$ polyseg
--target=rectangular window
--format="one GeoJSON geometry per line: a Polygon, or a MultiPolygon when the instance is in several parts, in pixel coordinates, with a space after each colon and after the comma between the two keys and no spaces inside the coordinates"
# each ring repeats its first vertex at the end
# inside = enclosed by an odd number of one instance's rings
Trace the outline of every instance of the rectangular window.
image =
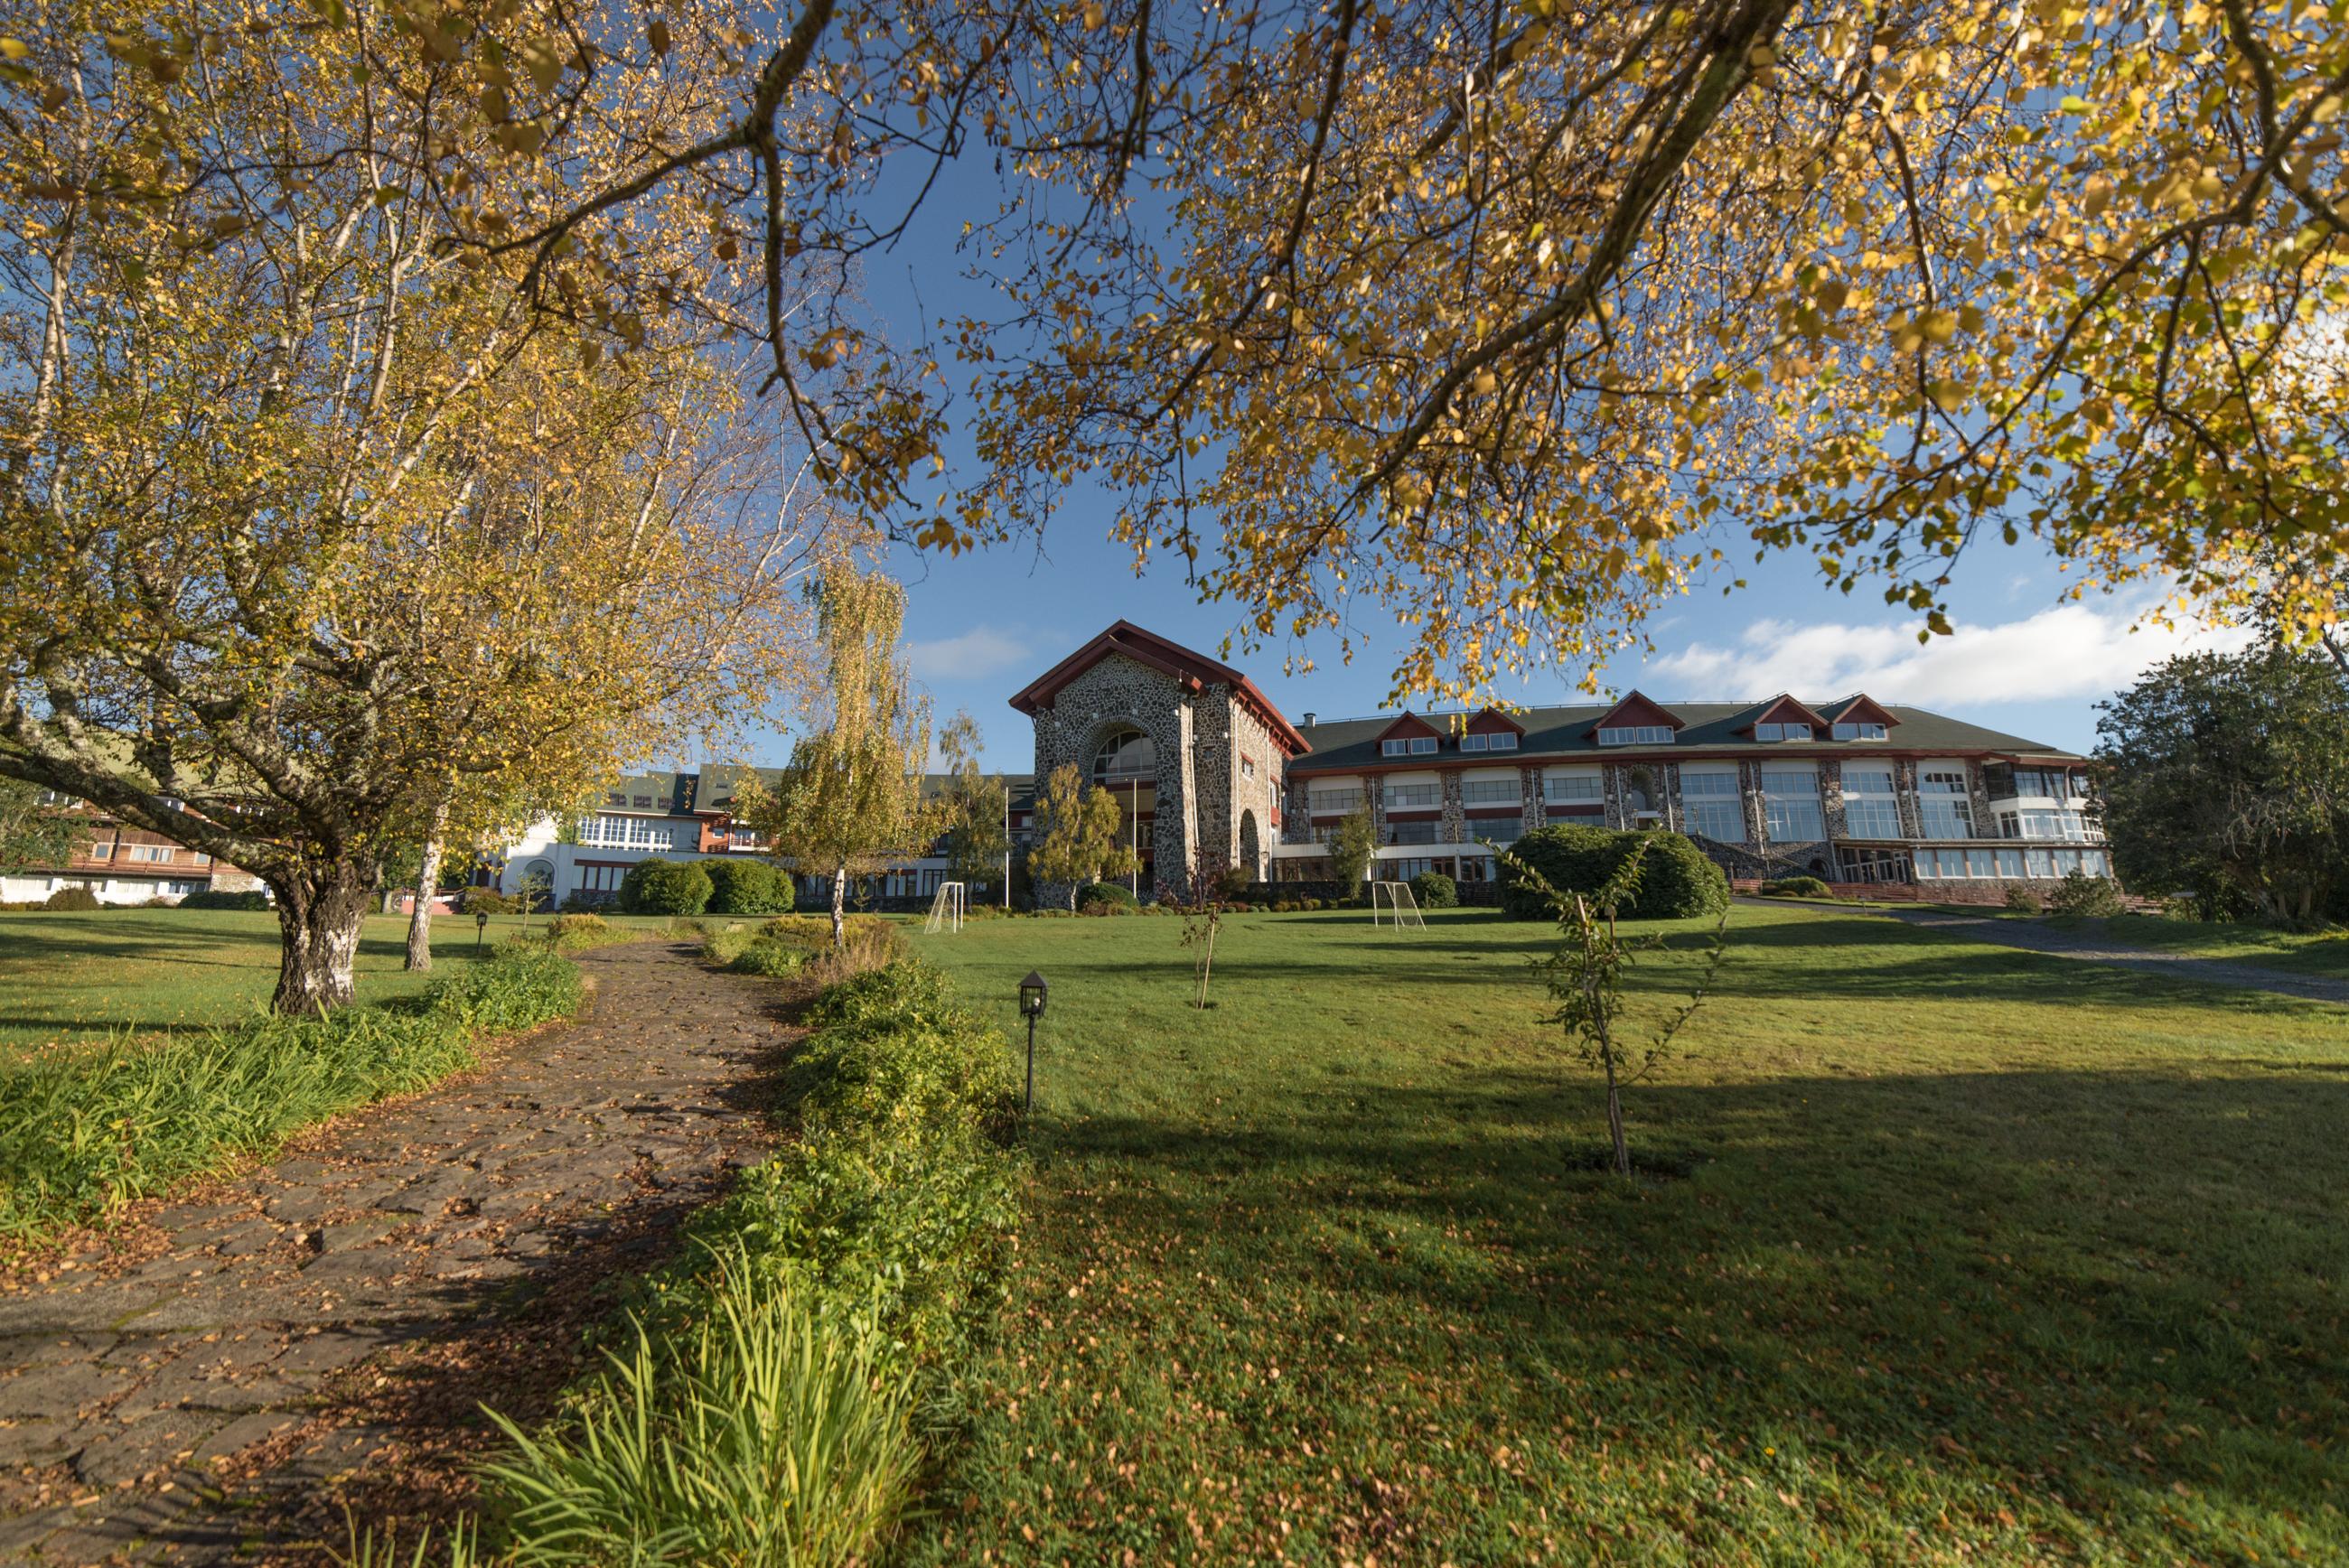
{"type": "Polygon", "coordinates": [[[2082,869],[2086,874],[2102,877],[2111,874],[2106,851],[2096,850],[2081,851],[2082,869]]]}
{"type": "Polygon", "coordinates": [[[1252,758],[1243,756],[1240,763],[1241,774],[1244,779],[1252,779],[1256,777],[1257,770],[1255,762],[1252,758]]]}
{"type": "Polygon", "coordinates": [[[2055,872],[2058,877],[2068,875],[2080,870],[2080,851],[2058,850],[2052,852],[2055,872]]]}
{"type": "Polygon", "coordinates": [[[1555,770],[1544,775],[1544,799],[1550,803],[1582,802],[1599,802],[1604,799],[1603,783],[1599,774],[1594,769],[1586,771],[1555,770]]]}
{"type": "Polygon", "coordinates": [[[2053,876],[2051,851],[2038,849],[2031,849],[2024,851],[2026,876],[2035,879],[2044,879],[2053,876]]]}
{"type": "Polygon", "coordinates": [[[1846,830],[1847,837],[1864,839],[1898,839],[1903,837],[1895,791],[1893,770],[1889,765],[1869,764],[1848,764],[1843,768],[1842,780],[1845,796],[1846,830]]]}
{"type": "Polygon", "coordinates": [[[1888,738],[1887,727],[1880,723],[1833,723],[1830,727],[1831,738],[1837,741],[1882,741],[1888,738]]]}
{"type": "Polygon", "coordinates": [[[1731,769],[1699,769],[1683,767],[1681,775],[1681,789],[1686,831],[1723,842],[1743,843],[1747,838],[1737,771],[1731,769]]]}
{"type": "Polygon", "coordinates": [[[1930,839],[1962,839],[1973,836],[1966,777],[1961,768],[1941,767],[1920,769],[1919,785],[1920,811],[1924,836],[1930,839]]]}
{"type": "Polygon", "coordinates": [[[1522,799],[1521,785],[1515,779],[1464,780],[1462,790],[1464,804],[1516,804],[1522,799]]]}
{"type": "Polygon", "coordinates": [[[1968,876],[1975,878],[1989,878],[1996,875],[1996,866],[1993,851],[1987,850],[1970,850],[1964,852],[1968,876]]]}
{"type": "Polygon", "coordinates": [[[1363,799],[1362,790],[1357,789],[1317,791],[1310,794],[1310,811],[1319,814],[1349,812],[1359,807],[1363,799]]]}
{"type": "Polygon", "coordinates": [[[1381,744],[1381,756],[1393,757],[1405,755],[1406,743],[1402,738],[1384,739],[1381,744]]]}
{"type": "Polygon", "coordinates": [[[1768,723],[1756,726],[1757,739],[1767,742],[1788,741],[1808,741],[1812,739],[1811,726],[1804,723],[1768,723]]]}
{"type": "Polygon", "coordinates": [[[1432,755],[1438,751],[1440,742],[1437,737],[1411,737],[1408,743],[1409,755],[1432,755]]]}
{"type": "Polygon", "coordinates": [[[109,843],[93,843],[88,846],[86,852],[89,859],[106,859],[110,855],[113,846],[109,843]]]}
{"type": "Polygon", "coordinates": [[[1480,733],[1464,734],[1461,738],[1460,745],[1463,751],[1470,752],[1484,751],[1487,748],[1488,737],[1480,733]]]}
{"type": "Polygon", "coordinates": [[[1488,738],[1490,749],[1494,751],[1514,750],[1518,748],[1519,737],[1513,731],[1503,731],[1491,734],[1488,738]]]}
{"type": "Polygon", "coordinates": [[[1995,851],[1997,872],[2000,877],[2007,879],[2019,879],[2024,875],[2023,861],[2023,852],[2019,849],[2000,849],[1995,851]]]}
{"type": "Polygon", "coordinates": [[[1386,792],[1386,803],[1391,808],[1409,809],[1440,805],[1442,801],[1442,787],[1437,782],[1391,786],[1386,792]]]}
{"type": "Polygon", "coordinates": [[[1810,843],[1826,838],[1822,804],[1816,773],[1806,767],[1797,769],[1764,766],[1762,779],[1766,830],[1770,841],[1781,843],[1810,843]]]}
{"type": "Polygon", "coordinates": [[[1641,726],[1638,727],[1601,727],[1597,736],[1600,746],[1639,745],[1661,745],[1673,743],[1674,732],[1669,726],[1641,726]]]}
{"type": "Polygon", "coordinates": [[[635,817],[600,815],[582,826],[578,841],[581,847],[590,848],[667,851],[673,848],[673,830],[667,824],[635,817]]]}
{"type": "Polygon", "coordinates": [[[1390,824],[1388,843],[1395,845],[1432,844],[1440,841],[1438,836],[1440,824],[1433,822],[1407,822],[1390,824]]]}

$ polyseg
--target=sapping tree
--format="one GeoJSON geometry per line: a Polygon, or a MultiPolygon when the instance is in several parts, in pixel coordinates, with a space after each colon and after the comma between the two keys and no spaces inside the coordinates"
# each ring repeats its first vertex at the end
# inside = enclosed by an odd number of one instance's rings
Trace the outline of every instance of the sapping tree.
{"type": "Polygon", "coordinates": [[[770,793],[747,793],[742,814],[768,841],[774,855],[805,874],[830,876],[833,946],[844,944],[846,892],[851,876],[877,873],[924,852],[938,824],[922,792],[930,741],[928,704],[914,693],[907,669],[896,655],[905,604],[900,585],[843,562],[829,567],[811,592],[817,607],[817,634],[825,672],[810,715],[814,727],[799,740],[770,793]]]}
{"type": "MultiPolygon", "coordinates": [[[[7,79],[32,108],[0,119],[0,310],[19,325],[0,346],[0,774],[63,793],[252,872],[274,892],[283,934],[276,1008],[305,1012],[349,1001],[359,929],[390,847],[569,791],[646,743],[652,713],[667,725],[790,688],[804,539],[724,501],[730,379],[714,374],[678,317],[648,327],[622,297],[590,293],[586,254],[623,227],[582,231],[569,253],[530,276],[449,246],[437,182],[520,155],[512,125],[440,89],[448,66],[428,47],[376,54],[367,28],[254,29],[240,13],[131,5],[98,34],[72,16],[26,17],[5,53],[7,79]]],[[[625,241],[642,260],[699,238],[660,202],[628,220],[625,241]]]]}

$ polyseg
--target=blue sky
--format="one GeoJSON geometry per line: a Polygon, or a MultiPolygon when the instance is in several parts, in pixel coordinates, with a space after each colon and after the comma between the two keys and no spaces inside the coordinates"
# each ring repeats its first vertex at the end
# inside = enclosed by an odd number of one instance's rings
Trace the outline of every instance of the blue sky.
{"type": "MultiPolygon", "coordinates": [[[[1619,659],[1600,676],[1611,691],[1637,686],[1661,700],[1760,698],[1785,689],[1815,701],[1863,689],[1879,701],[1930,707],[2051,745],[2085,751],[2095,744],[2095,704],[2182,646],[2237,644],[2239,636],[2136,625],[2159,595],[2150,591],[2065,603],[2066,579],[2049,552],[2028,540],[1980,546],[1961,561],[1950,604],[1958,634],[1920,647],[1917,619],[1889,608],[1866,584],[1848,598],[1824,585],[1808,556],[1785,555],[1754,564],[1749,548],[1733,553],[1747,585],[1727,597],[1705,589],[1669,606],[1650,624],[1655,655],[1619,659]]],[[[1129,551],[1107,539],[1112,510],[1071,502],[1042,540],[953,559],[901,549],[892,565],[908,588],[908,658],[942,720],[964,709],[980,723],[990,768],[1024,772],[1030,767],[1030,727],[1005,700],[1035,676],[1120,617],[1213,655],[1241,623],[1233,605],[1199,603],[1176,566],[1160,562],[1137,578],[1129,551]]],[[[1332,719],[1381,709],[1402,639],[1372,634],[1348,665],[1334,636],[1229,656],[1293,718],[1308,709],[1332,719]],[[1286,655],[1307,656],[1316,667],[1301,676],[1283,673],[1286,655]]],[[[866,304],[901,337],[958,310],[985,311],[988,297],[960,275],[951,227],[964,209],[935,198],[896,250],[868,260],[863,283],[866,304]]],[[[1570,671],[1504,689],[1505,697],[1532,706],[1584,700],[1570,671]]],[[[789,741],[778,735],[754,741],[756,761],[782,761],[789,741]]],[[[989,178],[982,200],[999,193],[989,178]]]]}

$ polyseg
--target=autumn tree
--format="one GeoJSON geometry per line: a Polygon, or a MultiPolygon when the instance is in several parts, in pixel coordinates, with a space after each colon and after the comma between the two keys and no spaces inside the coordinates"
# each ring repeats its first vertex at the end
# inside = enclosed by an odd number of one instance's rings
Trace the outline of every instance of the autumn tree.
{"type": "Polygon", "coordinates": [[[993,885],[1002,879],[1008,895],[1009,791],[1004,779],[983,772],[978,756],[979,738],[976,723],[968,714],[959,714],[940,732],[939,748],[947,775],[939,800],[948,876],[969,885],[993,885]]]}
{"type": "MultiPolygon", "coordinates": [[[[251,871],[274,892],[284,942],[275,1006],[296,1012],[347,1002],[360,922],[390,846],[421,840],[440,800],[461,817],[476,800],[543,795],[623,759],[650,715],[720,717],[786,687],[802,615],[791,580],[812,554],[797,510],[729,496],[721,436],[739,394],[685,330],[551,308],[450,238],[435,193],[463,160],[504,155],[506,129],[439,91],[430,50],[376,57],[385,20],[370,11],[286,30],[207,5],[124,10],[99,31],[79,13],[50,13],[1,52],[23,112],[0,117],[0,297],[16,327],[0,335],[0,774],[57,790],[251,871]],[[629,351],[594,378],[581,371],[608,340],[629,351]]],[[[668,221],[658,204],[635,215],[649,259],[668,221]]]]}
{"type": "Polygon", "coordinates": [[[89,835],[88,820],[81,815],[44,803],[45,790],[15,779],[0,776],[0,873],[33,867],[58,867],[70,859],[89,835]]]}
{"type": "Polygon", "coordinates": [[[836,949],[844,943],[846,892],[851,875],[875,874],[925,851],[938,825],[922,788],[931,741],[927,701],[916,696],[899,652],[905,602],[901,586],[845,562],[827,569],[813,592],[824,674],[807,713],[812,730],[795,741],[790,759],[769,790],[745,789],[739,813],[768,841],[771,852],[803,874],[830,876],[833,943],[836,949]]]}
{"type": "Polygon", "coordinates": [[[1037,883],[1064,886],[1071,913],[1076,910],[1078,892],[1084,884],[1130,872],[1138,862],[1124,842],[1124,814],[1113,794],[1103,789],[1090,787],[1075,764],[1063,764],[1049,776],[1036,805],[1037,831],[1029,854],[1029,871],[1037,883]]]}
{"type": "Polygon", "coordinates": [[[1349,897],[1358,896],[1376,855],[1377,844],[1375,824],[1367,800],[1346,814],[1332,831],[1329,850],[1332,873],[1349,897]]]}

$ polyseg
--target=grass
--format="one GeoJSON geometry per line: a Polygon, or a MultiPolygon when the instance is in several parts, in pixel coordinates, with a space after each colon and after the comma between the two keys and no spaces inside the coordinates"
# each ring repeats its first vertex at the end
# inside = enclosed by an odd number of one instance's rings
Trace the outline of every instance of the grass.
{"type": "MultiPolygon", "coordinates": [[[[91,1043],[128,1031],[141,1036],[226,1023],[265,1005],[278,979],[278,924],[274,913],[131,908],[87,913],[0,913],[0,1061],[46,1045],[91,1043]]],[[[358,997],[365,1004],[421,995],[433,975],[405,973],[406,915],[367,917],[356,965],[358,997]]],[[[436,917],[433,932],[435,973],[474,961],[476,931],[470,917],[436,917]]],[[[517,917],[493,917],[480,955],[522,927],[517,917]]],[[[667,925],[659,917],[614,920],[616,925],[667,925]]]]}
{"type": "MultiPolygon", "coordinates": [[[[1698,1056],[1629,1095],[1634,1154],[1690,1174],[1620,1182],[1590,1167],[1603,1136],[1597,1084],[1558,1063],[1526,963],[1546,934],[1464,910],[1400,934],[1346,914],[1239,917],[1218,944],[1214,1008],[1185,1006],[1191,967],[1171,921],[986,922],[916,945],[1009,1026],[1019,975],[1039,967],[1052,987],[1040,1041],[1032,1178],[1002,1330],[970,1367],[973,1427],[904,1560],[1106,1563],[2259,1563],[2349,1559],[2349,1337],[2338,1198],[2349,1180],[2349,1038],[2343,1010],[2047,958],[1866,916],[1740,907],[1720,992],[1686,1037],[1698,1056]]],[[[1641,1005],[1661,1012],[1695,959],[1696,931],[1632,976],[1641,1005]]]]}
{"type": "Polygon", "coordinates": [[[2321,933],[2301,933],[2237,922],[2201,922],[2136,914],[2113,917],[2103,923],[2111,937],[2139,946],[2312,975],[2349,978],[2349,933],[2337,928],[2321,933]]]}

